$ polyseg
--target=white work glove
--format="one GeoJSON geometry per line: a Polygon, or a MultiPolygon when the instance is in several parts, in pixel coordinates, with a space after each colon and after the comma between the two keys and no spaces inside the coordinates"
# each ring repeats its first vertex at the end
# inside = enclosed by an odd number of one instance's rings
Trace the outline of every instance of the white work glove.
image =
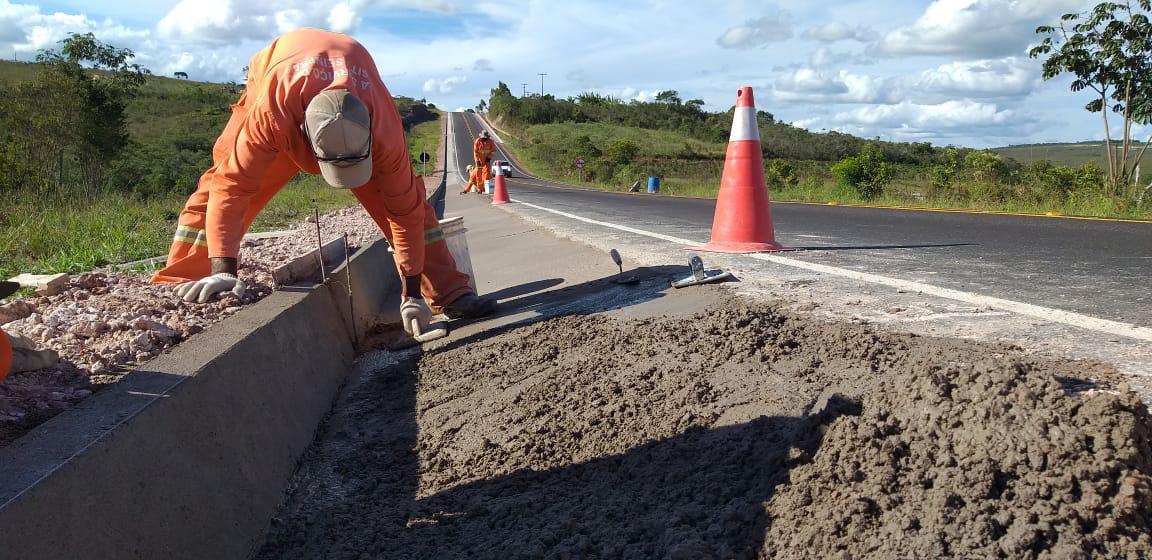
{"type": "Polygon", "coordinates": [[[187,282],[180,284],[175,288],[176,295],[187,302],[207,303],[214,295],[229,291],[239,298],[244,296],[246,289],[245,284],[234,275],[226,273],[219,273],[199,280],[187,282]]]}
{"type": "Polygon", "coordinates": [[[430,308],[424,299],[409,297],[404,298],[400,307],[400,313],[404,330],[411,336],[416,336],[427,331],[427,328],[431,321],[432,313],[430,308]]]}

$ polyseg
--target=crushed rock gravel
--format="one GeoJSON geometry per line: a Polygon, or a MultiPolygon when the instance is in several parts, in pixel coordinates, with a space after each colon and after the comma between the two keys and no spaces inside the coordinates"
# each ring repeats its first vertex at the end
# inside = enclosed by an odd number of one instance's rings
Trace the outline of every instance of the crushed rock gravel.
{"type": "MultiPolygon", "coordinates": [[[[243,241],[240,275],[249,288],[242,301],[230,295],[206,304],[187,304],[174,296],[171,287],[147,284],[149,274],[142,271],[86,273],[72,278],[67,290],[55,296],[18,299],[0,305],[0,325],[5,331],[30,337],[38,346],[58,351],[62,359],[57,365],[43,370],[14,374],[0,383],[0,445],[7,444],[25,432],[122,377],[126,373],[238,311],[244,305],[261,300],[274,290],[271,270],[317,247],[316,221],[311,219],[297,224],[283,236],[243,241]]],[[[359,246],[379,235],[379,229],[363,209],[357,206],[320,215],[321,237],[325,242],[348,233],[351,246],[359,246]]]]}
{"type": "Polygon", "coordinates": [[[629,319],[600,315],[555,318],[425,354],[376,352],[365,355],[298,471],[257,558],[931,558],[1142,558],[1151,550],[1152,490],[1152,426],[1147,409],[1102,363],[1039,359],[1014,346],[876,332],[865,326],[824,322],[771,307],[732,302],[723,311],[689,318],[629,319]]]}

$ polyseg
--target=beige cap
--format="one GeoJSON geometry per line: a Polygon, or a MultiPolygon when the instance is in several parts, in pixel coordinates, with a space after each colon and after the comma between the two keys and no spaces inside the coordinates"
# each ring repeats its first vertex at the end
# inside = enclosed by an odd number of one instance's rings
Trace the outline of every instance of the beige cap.
{"type": "Polygon", "coordinates": [[[355,95],[344,89],[322,91],[309,104],[305,113],[305,129],[312,144],[313,151],[318,161],[323,179],[333,187],[347,189],[360,187],[368,182],[372,174],[371,145],[371,118],[368,109],[355,95]]]}

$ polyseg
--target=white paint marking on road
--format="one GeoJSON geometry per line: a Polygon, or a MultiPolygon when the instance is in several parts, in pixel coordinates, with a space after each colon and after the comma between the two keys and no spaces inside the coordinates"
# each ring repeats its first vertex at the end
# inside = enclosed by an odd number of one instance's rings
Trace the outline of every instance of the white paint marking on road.
{"type": "MultiPolygon", "coordinates": [[[[1023,315],[1103,333],[1152,342],[1152,328],[1098,318],[1086,315],[936,286],[919,282],[891,278],[878,275],[798,260],[771,254],[758,253],[745,256],[772,263],[906,290],[978,305],[991,307],[1023,315]]],[[[512,199],[512,202],[579,221],[687,246],[699,246],[700,242],[676,237],[584,217],[512,199]]]]}
{"type": "Polygon", "coordinates": [[[929,322],[943,319],[958,318],[984,318],[1010,315],[1008,312],[956,312],[952,313],[938,313],[922,316],[905,318],[896,316],[889,318],[893,322],[902,322],[906,323],[915,322],[929,322]]]}
{"type": "Polygon", "coordinates": [[[496,132],[494,128],[490,126],[486,118],[478,114],[476,114],[477,119],[480,121],[482,128],[488,130],[495,141],[500,144],[504,144],[504,142],[500,136],[496,132]]]}
{"type": "Polygon", "coordinates": [[[446,141],[447,149],[451,154],[446,154],[446,174],[449,163],[454,169],[456,174],[466,183],[469,180],[463,176],[463,168],[460,167],[458,159],[459,157],[456,146],[454,119],[450,116],[456,113],[450,113],[447,125],[446,141]]]}

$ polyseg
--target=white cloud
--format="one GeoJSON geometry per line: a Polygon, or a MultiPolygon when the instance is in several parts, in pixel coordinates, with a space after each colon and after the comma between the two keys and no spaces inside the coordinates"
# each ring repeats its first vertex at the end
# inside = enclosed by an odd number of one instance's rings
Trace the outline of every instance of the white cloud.
{"type": "Polygon", "coordinates": [[[321,27],[325,24],[323,14],[295,9],[273,10],[262,1],[245,2],[241,0],[181,0],[157,25],[157,30],[161,38],[186,44],[213,45],[225,45],[243,40],[269,40],[278,34],[290,30],[292,26],[314,24],[321,27]]]}
{"type": "Polygon", "coordinates": [[[157,25],[157,30],[164,39],[192,44],[211,45],[235,44],[239,40],[270,40],[280,34],[305,26],[323,28],[342,33],[352,33],[358,29],[366,12],[372,9],[403,8],[451,15],[455,10],[452,4],[442,0],[347,0],[333,4],[310,2],[299,0],[181,0],[157,25]]]}
{"type": "Polygon", "coordinates": [[[854,73],[843,70],[832,73],[813,68],[800,68],[779,77],[773,83],[773,97],[779,101],[798,103],[896,103],[899,98],[899,87],[895,80],[854,73]]]}
{"type": "Polygon", "coordinates": [[[864,42],[870,41],[876,38],[876,32],[868,27],[861,25],[853,27],[841,22],[831,22],[826,24],[807,29],[802,35],[804,38],[827,43],[830,43],[849,39],[864,42]]]}
{"type": "Polygon", "coordinates": [[[6,57],[16,51],[20,60],[30,60],[41,49],[59,49],[59,41],[67,37],[69,32],[81,33],[94,32],[99,40],[120,47],[135,48],[150,35],[147,30],[133,30],[108,19],[97,20],[82,14],[69,14],[58,12],[43,14],[38,6],[30,4],[15,4],[5,0],[0,0],[0,50],[6,57]]]}
{"type": "Polygon", "coordinates": [[[799,120],[792,124],[811,130],[829,129],[867,137],[879,136],[889,139],[913,140],[959,138],[1009,138],[1019,134],[1021,130],[1035,128],[1035,120],[1010,109],[1001,109],[997,105],[963,100],[931,105],[914,104],[906,101],[893,105],[868,106],[837,113],[828,117],[817,117],[799,120]]]}
{"type": "Polygon", "coordinates": [[[764,46],[770,43],[784,41],[793,37],[791,25],[784,16],[765,16],[760,18],[746,21],[744,25],[731,27],[717,39],[717,44],[724,48],[735,49],[747,49],[764,46]]]}
{"type": "Polygon", "coordinates": [[[442,80],[433,79],[429,79],[424,82],[423,89],[424,93],[435,94],[448,94],[454,92],[458,86],[466,82],[468,78],[461,76],[455,76],[446,78],[442,80]]]}
{"type": "Polygon", "coordinates": [[[851,64],[866,65],[874,64],[874,60],[866,55],[835,51],[833,51],[826,47],[819,47],[809,55],[809,66],[817,68],[847,63],[851,64]]]}
{"type": "Polygon", "coordinates": [[[608,97],[624,101],[631,101],[650,102],[654,100],[656,95],[661,90],[652,90],[640,89],[633,87],[625,87],[621,88],[602,88],[590,90],[591,92],[608,97]]]}
{"type": "Polygon", "coordinates": [[[913,25],[899,28],[886,34],[873,46],[876,52],[889,55],[952,55],[968,58],[987,58],[1019,54],[1037,38],[1033,30],[1039,25],[1056,23],[1061,14],[1085,8],[1085,0],[935,0],[913,25]]]}
{"type": "Polygon", "coordinates": [[[328,28],[333,31],[341,33],[351,32],[357,28],[362,20],[362,16],[360,12],[347,2],[336,3],[327,16],[328,28]]]}
{"type": "MultiPolygon", "coordinates": [[[[1037,63],[1018,56],[1014,65],[1005,55],[986,55],[988,40],[963,41],[968,31],[1016,20],[1020,49],[1035,38],[1034,24],[1051,22],[1072,0],[973,0],[965,3],[923,0],[897,0],[892,4],[841,1],[830,11],[786,1],[792,12],[749,12],[747,0],[710,3],[706,19],[698,11],[673,9],[670,0],[614,4],[609,12],[580,0],[567,3],[514,0],[339,0],[319,5],[298,0],[170,0],[166,4],[133,0],[56,0],[48,12],[27,0],[0,0],[0,56],[11,56],[14,44],[25,61],[39,48],[53,48],[70,32],[94,32],[101,41],[138,52],[138,61],[160,76],[186,71],[193,80],[225,81],[242,79],[240,68],[279,32],[305,26],[344,26],[372,52],[392,94],[426,98],[442,107],[473,107],[501,80],[519,94],[525,81],[529,91],[540,91],[538,72],[547,72],[545,91],[562,98],[590,91],[626,100],[651,100],[659,90],[678,90],[684,99],[703,98],[709,111],[731,108],[737,86],[755,86],[762,107],[782,120],[815,119],[824,126],[858,130],[868,136],[910,134],[907,128],[832,123],[839,110],[905,102],[920,106],[960,99],[997,103],[997,111],[1013,110],[1035,118],[1051,135],[1033,136],[1038,127],[1009,125],[1002,130],[985,129],[966,137],[960,128],[940,129],[939,137],[979,142],[996,134],[1011,134],[1015,143],[1038,139],[1090,139],[1100,128],[1098,116],[1083,112],[1084,95],[1068,93],[1067,80],[1028,84],[1027,64],[1037,63]],[[894,31],[870,49],[911,44],[945,50],[947,39],[956,39],[945,59],[871,56],[861,44],[873,28],[894,31]],[[949,18],[928,18],[925,7],[952,6],[949,18]],[[972,23],[965,14],[974,10],[985,19],[972,23]]],[[[915,132],[931,139],[935,133],[926,129],[915,132]]]]}
{"type": "Polygon", "coordinates": [[[1031,93],[1040,81],[1039,65],[1030,60],[1012,57],[997,60],[965,61],[949,63],[922,72],[911,87],[916,90],[951,97],[989,98],[1006,97],[1020,97],[1031,93]]]}

